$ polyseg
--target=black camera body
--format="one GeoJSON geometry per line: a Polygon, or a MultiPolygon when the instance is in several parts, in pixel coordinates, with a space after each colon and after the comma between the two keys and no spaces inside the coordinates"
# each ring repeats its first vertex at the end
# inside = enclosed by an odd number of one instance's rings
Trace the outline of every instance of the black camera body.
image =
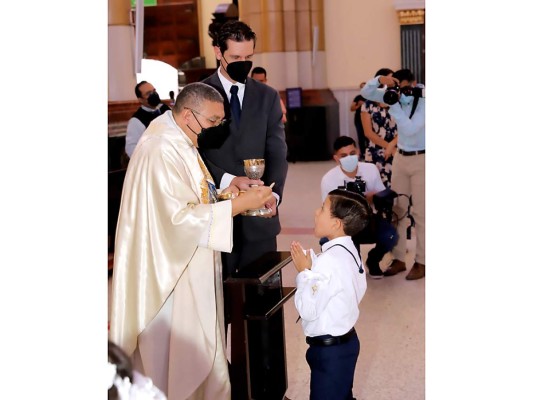
{"type": "Polygon", "coordinates": [[[365,196],[366,188],[366,181],[363,180],[360,176],[356,176],[355,181],[351,182],[345,182],[345,186],[340,186],[339,189],[344,189],[354,193],[361,194],[359,195],[365,196]]]}
{"type": "Polygon", "coordinates": [[[424,97],[424,89],[420,87],[416,87],[406,86],[402,88],[398,86],[394,86],[386,89],[383,98],[384,103],[389,104],[387,105],[392,105],[398,102],[401,94],[403,93],[406,96],[420,97],[424,97]]]}
{"type": "Polygon", "coordinates": [[[373,199],[373,203],[376,210],[378,214],[382,216],[387,222],[392,222],[394,200],[398,197],[397,193],[389,188],[387,188],[384,190],[374,194],[373,199]]]}

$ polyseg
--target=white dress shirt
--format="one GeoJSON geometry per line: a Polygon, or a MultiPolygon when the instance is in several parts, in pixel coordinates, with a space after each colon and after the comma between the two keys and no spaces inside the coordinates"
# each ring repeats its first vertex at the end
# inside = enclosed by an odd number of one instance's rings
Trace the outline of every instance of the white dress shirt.
{"type": "MultiPolygon", "coordinates": [[[[239,89],[237,95],[239,97],[239,101],[241,105],[241,111],[243,102],[245,89],[245,84],[238,82],[233,83],[226,78],[221,72],[221,66],[217,69],[217,74],[221,82],[227,97],[231,101],[231,96],[230,90],[233,85],[237,85],[239,89]]],[[[226,172],[222,177],[220,182],[219,189],[223,190],[228,187],[235,176],[226,172]]],[[[279,195],[274,192],[272,193],[276,200],[279,206],[279,195]]],[[[244,175],[244,164],[243,166],[243,177],[244,175]]],[[[228,116],[225,117],[228,118],[228,116]]]]}
{"type": "Polygon", "coordinates": [[[295,304],[301,318],[305,336],[317,336],[329,334],[335,336],[339,336],[348,332],[355,324],[359,315],[359,310],[358,306],[366,291],[367,286],[365,270],[360,274],[358,265],[362,267],[362,261],[350,237],[344,236],[329,241],[322,246],[322,253],[316,257],[312,257],[313,261],[311,268],[298,273],[296,280],[297,290],[295,296],[295,304]],[[335,244],[341,244],[350,251],[357,261],[357,265],[352,256],[346,249],[335,244]]]}
{"type": "MultiPolygon", "coordinates": [[[[140,138],[146,129],[146,126],[138,119],[133,117],[128,121],[125,142],[125,151],[127,155],[131,158],[134,150],[140,138]]],[[[146,111],[152,113],[159,109],[164,105],[161,102],[155,109],[151,108],[141,105],[141,108],[146,111]]]]}
{"type": "MultiPolygon", "coordinates": [[[[239,89],[237,94],[239,98],[239,101],[241,105],[241,109],[242,111],[243,97],[244,99],[245,84],[238,82],[233,83],[226,78],[221,72],[220,70],[222,67],[220,66],[217,71],[217,74],[222,84],[224,90],[229,101],[231,101],[232,94],[230,92],[231,86],[237,85],[239,89]]],[[[222,190],[228,187],[235,176],[228,173],[224,173],[223,177],[221,178],[220,187],[222,190]]],[[[244,174],[244,165],[243,167],[243,176],[244,174]]],[[[226,118],[230,118],[227,115],[226,118]]]]}
{"type": "Polygon", "coordinates": [[[218,71],[217,69],[217,74],[221,82],[225,92],[228,99],[229,100],[231,100],[231,96],[232,96],[230,91],[231,87],[235,85],[238,86],[238,93],[237,93],[241,107],[241,111],[244,97],[245,88],[245,84],[238,82],[233,83],[226,78],[221,72],[221,67],[219,67],[218,71]]]}

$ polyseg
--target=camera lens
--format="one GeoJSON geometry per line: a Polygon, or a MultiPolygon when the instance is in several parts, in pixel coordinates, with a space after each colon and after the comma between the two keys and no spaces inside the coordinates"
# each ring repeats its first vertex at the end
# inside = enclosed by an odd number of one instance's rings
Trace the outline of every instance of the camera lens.
{"type": "Polygon", "coordinates": [[[393,88],[386,90],[386,92],[384,94],[383,99],[384,103],[389,104],[387,105],[392,105],[398,102],[399,98],[398,92],[393,88]]]}

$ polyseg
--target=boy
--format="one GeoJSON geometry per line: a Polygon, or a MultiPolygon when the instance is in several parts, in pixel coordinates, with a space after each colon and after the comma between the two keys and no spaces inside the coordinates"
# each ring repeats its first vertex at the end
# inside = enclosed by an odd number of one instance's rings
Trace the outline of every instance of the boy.
{"type": "MultiPolygon", "coordinates": [[[[358,161],[360,153],[353,138],[346,136],[339,136],[335,141],[333,146],[334,152],[333,158],[337,165],[331,169],[322,177],[321,184],[321,192],[323,202],[331,190],[355,181],[357,178],[361,178],[365,183],[364,194],[369,204],[373,204],[373,195],[386,189],[381,179],[379,171],[375,164],[358,161]]],[[[355,243],[370,243],[374,242],[377,244],[369,251],[366,263],[370,278],[377,279],[381,279],[384,275],[379,265],[385,254],[391,250],[397,241],[397,233],[392,225],[384,221],[376,225],[376,230],[366,230],[362,235],[354,238],[355,243]]]]}
{"type": "Polygon", "coordinates": [[[306,354],[306,359],[311,369],[310,400],[352,400],[353,379],[360,346],[354,327],[359,315],[358,305],[365,293],[367,285],[361,258],[350,237],[361,231],[368,224],[372,211],[364,197],[358,194],[341,189],[335,189],[328,194],[321,208],[315,210],[315,224],[314,233],[316,237],[327,237],[328,241],[322,247],[322,252],[317,258],[311,250],[305,252],[298,241],[291,244],[291,254],[298,273],[296,280],[297,290],[295,296],[295,304],[302,320],[302,325],[309,347],[306,354]]]}

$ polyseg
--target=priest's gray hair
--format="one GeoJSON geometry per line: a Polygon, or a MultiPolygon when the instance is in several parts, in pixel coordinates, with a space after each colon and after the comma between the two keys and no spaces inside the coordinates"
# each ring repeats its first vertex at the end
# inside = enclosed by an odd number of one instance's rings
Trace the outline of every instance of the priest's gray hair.
{"type": "Polygon", "coordinates": [[[206,101],[222,103],[224,102],[222,95],[213,87],[204,83],[198,82],[187,84],[179,93],[174,104],[173,112],[177,114],[184,108],[190,108],[196,110],[202,109],[202,104],[206,101]]]}

